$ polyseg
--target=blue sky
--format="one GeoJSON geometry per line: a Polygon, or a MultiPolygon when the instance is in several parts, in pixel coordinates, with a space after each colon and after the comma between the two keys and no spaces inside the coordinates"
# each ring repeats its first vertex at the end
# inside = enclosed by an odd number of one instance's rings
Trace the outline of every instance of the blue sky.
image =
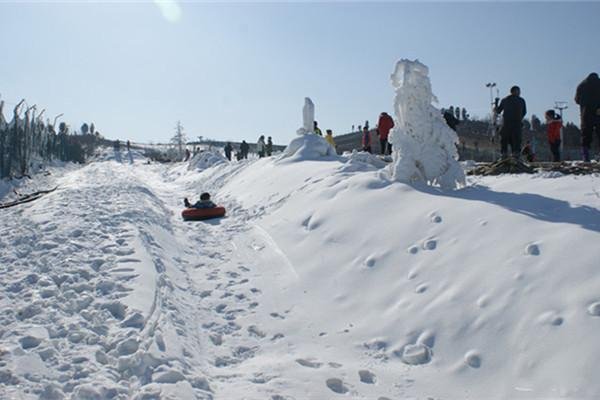
{"type": "Polygon", "coordinates": [[[301,124],[301,110],[305,95],[313,98],[320,126],[341,134],[367,119],[373,124],[381,111],[392,112],[393,92],[388,78],[399,58],[417,58],[429,66],[433,89],[440,101],[439,106],[458,105],[483,118],[489,110],[489,92],[484,83],[496,81],[503,96],[514,83],[520,85],[531,114],[540,116],[558,100],[569,101],[565,119],[578,122],[578,110],[572,99],[577,84],[592,71],[600,72],[599,28],[600,2],[559,2],[376,3],[372,2],[326,3],[221,3],[179,2],[180,18],[167,18],[153,2],[56,2],[42,3],[0,2],[0,97],[9,103],[4,114],[10,114],[11,104],[22,98],[46,108],[49,117],[64,112],[66,121],[75,127],[92,120],[105,136],[143,142],[169,140],[177,120],[181,120],[188,137],[255,141],[260,134],[273,136],[275,143],[287,143],[301,124]]]}

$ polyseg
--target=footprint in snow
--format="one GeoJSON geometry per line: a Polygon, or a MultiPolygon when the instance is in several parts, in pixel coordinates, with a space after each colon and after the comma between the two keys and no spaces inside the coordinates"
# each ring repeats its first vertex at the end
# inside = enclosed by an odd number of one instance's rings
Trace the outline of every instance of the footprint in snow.
{"type": "Polygon", "coordinates": [[[594,302],[589,306],[587,310],[589,315],[594,316],[600,316],[600,302],[594,302]]]}
{"type": "Polygon", "coordinates": [[[430,216],[431,222],[436,223],[441,223],[442,221],[442,217],[435,213],[431,213],[430,216]]]}
{"type": "Polygon", "coordinates": [[[435,250],[437,246],[437,241],[434,239],[429,239],[425,241],[424,241],[422,245],[423,249],[426,250],[435,250]]]}
{"type": "Polygon", "coordinates": [[[417,286],[415,290],[415,292],[420,294],[425,292],[428,288],[428,285],[426,284],[422,284],[418,286],[417,286]]]}
{"type": "Polygon", "coordinates": [[[372,384],[376,383],[376,375],[371,372],[367,370],[361,370],[358,372],[361,383],[365,383],[368,384],[372,384]]]}
{"type": "Polygon", "coordinates": [[[313,359],[296,359],[296,362],[300,365],[304,367],[316,369],[320,368],[323,364],[320,362],[316,361],[313,359]]]}
{"type": "Polygon", "coordinates": [[[477,351],[473,350],[467,352],[464,357],[464,362],[470,367],[475,369],[480,368],[482,361],[481,362],[481,357],[477,351]]]}
{"type": "Polygon", "coordinates": [[[329,389],[336,393],[340,394],[344,394],[348,392],[349,390],[345,385],[341,379],[337,378],[330,378],[326,380],[326,384],[329,389]]]}
{"type": "Polygon", "coordinates": [[[256,326],[254,325],[252,325],[247,328],[249,335],[258,338],[262,338],[266,337],[266,333],[261,330],[256,326]]]}
{"type": "Polygon", "coordinates": [[[534,256],[536,256],[540,255],[540,250],[538,245],[536,244],[528,244],[526,248],[526,254],[534,256]]]}
{"type": "Polygon", "coordinates": [[[419,248],[420,247],[412,245],[414,246],[409,247],[407,250],[408,253],[413,254],[417,254],[419,250],[419,248]]]}

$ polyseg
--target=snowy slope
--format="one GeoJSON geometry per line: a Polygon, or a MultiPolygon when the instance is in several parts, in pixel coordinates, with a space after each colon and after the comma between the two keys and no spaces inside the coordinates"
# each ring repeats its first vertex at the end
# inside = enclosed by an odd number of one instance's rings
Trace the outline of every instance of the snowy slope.
{"type": "Polygon", "coordinates": [[[595,366],[600,353],[596,335],[600,326],[600,278],[596,272],[600,251],[596,250],[600,229],[600,184],[597,177],[507,176],[471,180],[468,188],[451,192],[393,182],[379,160],[356,154],[349,157],[287,157],[208,165],[149,165],[141,158],[116,157],[109,152],[97,162],[54,178],[60,189],[32,203],[0,211],[0,305],[4,311],[0,317],[0,398],[130,398],[301,399],[348,398],[367,399],[596,398],[600,395],[595,366]],[[207,189],[228,211],[227,218],[204,222],[183,222],[179,215],[183,196],[192,199],[207,189]]]}

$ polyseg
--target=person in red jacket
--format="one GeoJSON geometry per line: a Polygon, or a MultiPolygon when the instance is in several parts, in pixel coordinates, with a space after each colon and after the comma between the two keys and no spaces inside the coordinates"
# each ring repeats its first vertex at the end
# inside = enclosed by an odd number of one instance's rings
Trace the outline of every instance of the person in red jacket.
{"type": "Polygon", "coordinates": [[[363,151],[367,152],[372,153],[371,146],[371,136],[367,126],[363,128],[362,141],[363,151]]]}
{"type": "Polygon", "coordinates": [[[553,162],[560,162],[560,156],[561,134],[562,122],[560,116],[556,114],[554,110],[548,110],[545,114],[545,118],[547,125],[547,132],[548,140],[553,158],[553,162]]]}
{"type": "Polygon", "coordinates": [[[386,112],[382,112],[379,117],[378,124],[378,129],[377,129],[380,141],[380,147],[382,155],[391,154],[391,145],[388,141],[389,132],[394,126],[394,122],[390,115],[389,116],[386,112]]]}

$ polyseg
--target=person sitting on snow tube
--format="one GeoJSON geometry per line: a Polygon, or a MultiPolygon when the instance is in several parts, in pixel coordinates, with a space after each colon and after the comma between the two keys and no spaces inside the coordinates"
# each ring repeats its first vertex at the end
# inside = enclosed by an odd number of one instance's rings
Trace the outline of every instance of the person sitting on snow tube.
{"type": "Polygon", "coordinates": [[[206,192],[205,192],[201,194],[200,199],[199,201],[192,205],[188,200],[187,198],[184,198],[184,204],[186,208],[195,208],[199,209],[208,208],[212,208],[216,207],[216,204],[212,202],[210,198],[210,194],[206,192]]]}

